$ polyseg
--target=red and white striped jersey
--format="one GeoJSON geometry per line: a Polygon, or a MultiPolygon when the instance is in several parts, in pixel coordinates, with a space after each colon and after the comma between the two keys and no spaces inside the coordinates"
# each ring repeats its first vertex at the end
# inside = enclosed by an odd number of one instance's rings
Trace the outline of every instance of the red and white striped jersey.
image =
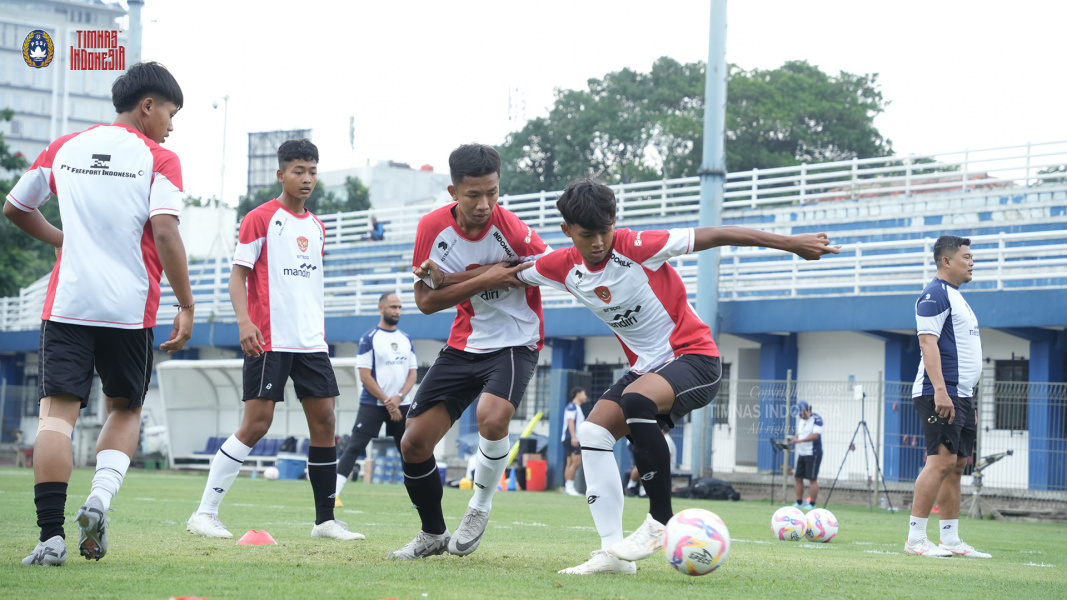
{"type": "Polygon", "coordinates": [[[633,370],[642,373],[650,371],[683,354],[700,354],[718,357],[719,353],[708,326],[702,321],[687,301],[687,292],[679,275],[667,262],[669,258],[693,252],[694,229],[680,229],[634,232],[628,229],[617,229],[614,236],[612,251],[607,259],[595,267],[588,267],[576,247],[559,249],[537,259],[534,266],[519,273],[519,278],[533,285],[547,285],[570,293],[613,329],[621,343],[633,370]]]}
{"type": "Polygon", "coordinates": [[[179,215],[182,204],[182,176],[178,157],[130,127],[116,124],[98,126],[59,138],[47,147],[6,197],[17,208],[29,212],[42,205],[54,194],[58,197],[64,237],[62,250],[51,275],[41,319],[75,324],[126,329],[154,328],[160,297],[161,265],[155,245],[150,218],[162,214],[179,215]]]}
{"type": "MultiPolygon", "coordinates": [[[[535,232],[513,213],[499,206],[494,209],[486,226],[476,238],[468,237],[458,225],[452,211],[457,204],[453,203],[423,216],[418,223],[412,266],[419,266],[427,259],[432,259],[444,273],[455,273],[494,263],[520,260],[546,252],[548,247],[535,232]]],[[[536,287],[506,291],[494,289],[484,291],[457,305],[457,315],[453,323],[447,344],[456,349],[474,353],[485,353],[508,347],[526,346],[539,351],[543,345],[543,317],[540,292],[536,287]]]]}
{"type": "Polygon", "coordinates": [[[275,199],[252,210],[242,219],[233,264],[252,269],[247,278],[249,318],[260,330],[265,340],[264,350],[301,353],[329,351],[324,336],[324,287],[323,262],[325,229],[321,221],[309,211],[297,216],[275,199]]]}

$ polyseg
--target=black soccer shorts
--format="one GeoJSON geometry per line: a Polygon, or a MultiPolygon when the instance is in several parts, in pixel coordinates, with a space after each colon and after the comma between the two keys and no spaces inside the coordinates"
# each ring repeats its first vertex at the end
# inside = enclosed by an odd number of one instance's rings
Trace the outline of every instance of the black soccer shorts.
{"type": "Polygon", "coordinates": [[[301,400],[307,397],[335,397],[339,395],[339,390],[332,365],[327,352],[301,353],[267,351],[256,357],[248,356],[244,357],[243,376],[243,400],[264,398],[276,402],[284,402],[284,389],[287,379],[292,378],[297,398],[301,400]]]}
{"type": "Polygon", "coordinates": [[[95,368],[100,377],[104,394],[108,397],[129,399],[129,409],[142,405],[148,389],[154,362],[152,329],[123,329],[80,325],[51,321],[42,321],[38,367],[39,395],[43,397],[62,394],[72,394],[79,399],[83,408],[87,406],[95,368]]]}
{"type": "Polygon", "coordinates": [[[437,358],[426,374],[409,408],[408,417],[415,417],[440,402],[445,403],[452,422],[458,420],[464,411],[484,392],[506,399],[517,408],[523,397],[529,381],[537,365],[538,353],[524,346],[504,348],[493,352],[481,354],[462,351],[447,346],[440,351],[437,358]]]}

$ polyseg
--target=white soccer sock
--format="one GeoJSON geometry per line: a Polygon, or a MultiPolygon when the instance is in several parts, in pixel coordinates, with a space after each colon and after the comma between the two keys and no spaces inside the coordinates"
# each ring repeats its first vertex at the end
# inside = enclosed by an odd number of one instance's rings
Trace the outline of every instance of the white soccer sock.
{"type": "Polygon", "coordinates": [[[219,507],[228,490],[238,475],[242,465],[252,448],[245,445],[237,439],[235,435],[231,435],[222,445],[213,459],[198,512],[218,515],[219,507]]]}
{"type": "Polygon", "coordinates": [[[955,545],[960,544],[958,519],[953,519],[951,520],[940,520],[940,542],[946,545],[955,545]]]}
{"type": "Polygon", "coordinates": [[[926,532],[928,518],[921,518],[911,515],[909,525],[909,534],[907,540],[909,543],[914,544],[920,542],[927,537],[926,532]]]}
{"type": "Polygon", "coordinates": [[[576,488],[574,486],[574,480],[569,480],[565,481],[565,491],[568,492],[576,492],[576,488]]]}
{"type": "Polygon", "coordinates": [[[479,436],[479,451],[473,480],[474,484],[474,493],[469,503],[469,507],[488,512],[491,508],[493,495],[506,467],[510,446],[509,436],[493,441],[479,436]]]}
{"type": "Polygon", "coordinates": [[[336,484],[335,495],[340,496],[343,488],[349,477],[337,473],[336,484]]]}
{"type": "Polygon", "coordinates": [[[602,549],[606,550],[623,539],[622,518],[623,514],[624,498],[618,467],[612,449],[616,440],[608,430],[587,420],[579,426],[579,437],[582,447],[582,457],[587,488],[586,492],[587,500],[597,530],[602,540],[602,549]]]}
{"type": "Polygon", "coordinates": [[[118,491],[132,459],[120,450],[109,449],[100,451],[97,455],[96,471],[92,482],[90,496],[96,496],[101,500],[105,511],[110,507],[110,503],[118,491]]]}

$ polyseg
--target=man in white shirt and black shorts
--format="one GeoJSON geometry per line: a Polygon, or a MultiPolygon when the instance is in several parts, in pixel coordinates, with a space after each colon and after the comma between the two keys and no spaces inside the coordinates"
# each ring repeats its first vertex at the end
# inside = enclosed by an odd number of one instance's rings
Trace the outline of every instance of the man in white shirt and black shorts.
{"type": "Polygon", "coordinates": [[[401,316],[402,306],[401,300],[395,293],[387,292],[380,296],[378,307],[381,316],[379,324],[361,337],[357,353],[357,372],[363,388],[359,408],[349,441],[338,461],[335,506],[342,509],[340,494],[354,468],[358,478],[357,458],[364,453],[370,441],[378,435],[383,423],[386,425],[386,435],[392,437],[398,452],[404,431],[406,415],[411,401],[407,396],[416,381],[418,365],[409,336],[397,328],[401,316]]]}

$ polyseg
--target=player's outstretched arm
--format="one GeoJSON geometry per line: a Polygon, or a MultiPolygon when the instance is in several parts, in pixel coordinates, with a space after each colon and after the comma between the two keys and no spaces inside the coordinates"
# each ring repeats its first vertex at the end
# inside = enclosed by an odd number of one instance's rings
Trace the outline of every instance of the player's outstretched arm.
{"type": "Polygon", "coordinates": [[[801,234],[788,236],[737,226],[722,226],[718,227],[700,227],[695,229],[694,252],[723,246],[766,247],[794,253],[806,260],[818,260],[822,255],[839,253],[841,246],[831,246],[826,233],[810,234],[801,234]]]}
{"type": "Polygon", "coordinates": [[[5,201],[3,208],[3,215],[20,229],[32,237],[60,249],[63,243],[63,232],[47,221],[39,210],[23,211],[9,201],[5,201]]]}
{"type": "Polygon", "coordinates": [[[168,340],[160,345],[160,349],[170,354],[182,349],[191,336],[193,327],[194,301],[188,273],[186,252],[179,231],[178,218],[169,214],[160,214],[151,218],[154,241],[164,272],[181,309],[175,317],[172,331],[168,340]]]}
{"type": "Polygon", "coordinates": [[[443,286],[437,289],[432,289],[420,280],[415,283],[414,293],[417,306],[425,314],[431,314],[454,306],[487,289],[500,289],[507,290],[513,287],[524,286],[516,279],[515,274],[533,265],[532,261],[511,267],[504,263],[480,267],[472,271],[481,271],[478,275],[471,277],[457,275],[456,279],[463,279],[455,284],[449,277],[453,274],[448,274],[443,282],[443,286]]]}

